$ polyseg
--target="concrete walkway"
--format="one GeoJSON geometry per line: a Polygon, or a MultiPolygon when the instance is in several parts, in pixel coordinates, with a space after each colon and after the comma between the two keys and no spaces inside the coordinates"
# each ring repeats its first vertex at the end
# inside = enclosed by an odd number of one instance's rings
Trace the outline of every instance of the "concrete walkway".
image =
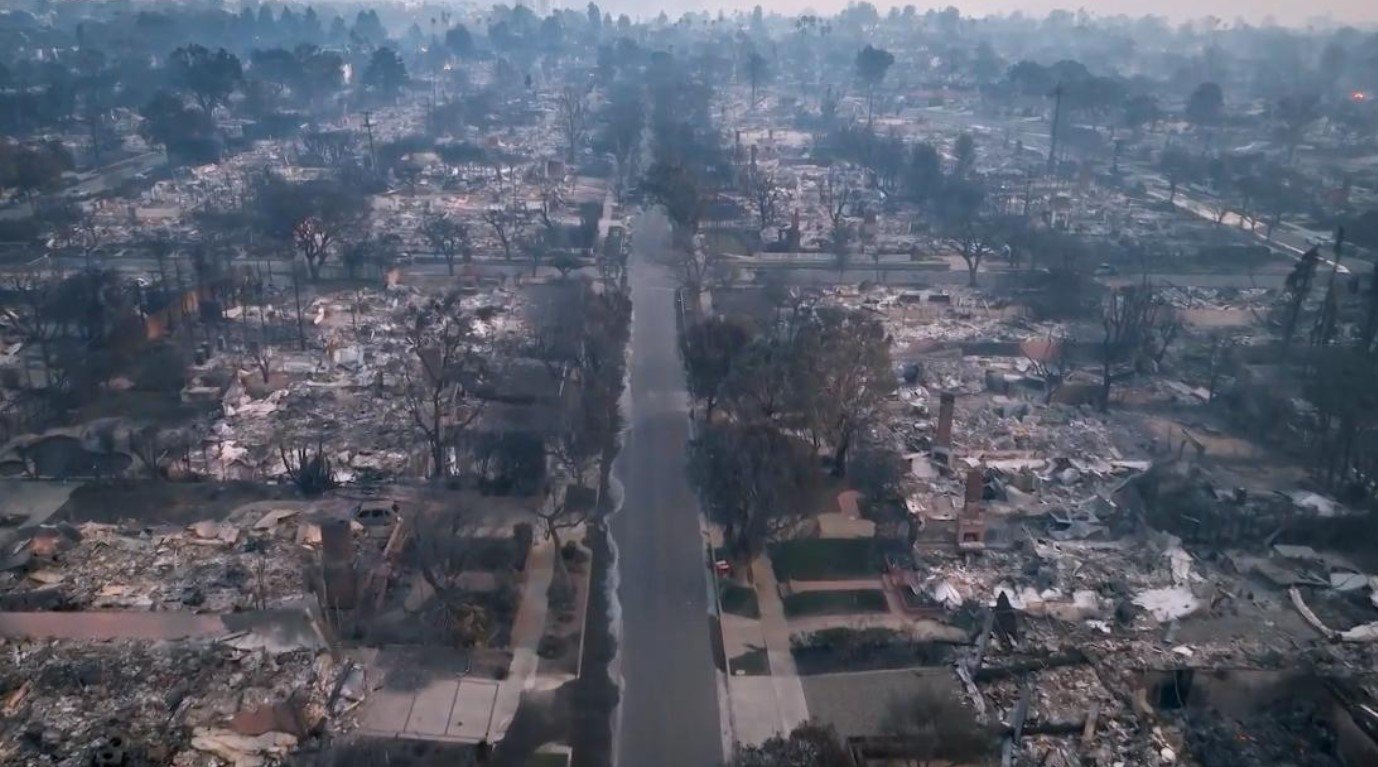
{"type": "Polygon", "coordinates": [[[720,618],[722,628],[724,652],[729,663],[734,659],[750,651],[766,648],[760,620],[727,613],[723,613],[720,618]]]}
{"type": "MultiPolygon", "coordinates": [[[[961,630],[935,621],[921,620],[899,613],[822,616],[788,619],[785,615],[776,580],[767,555],[762,554],[752,565],[760,615],[759,621],[729,616],[723,618],[724,643],[730,656],[743,651],[758,638],[764,640],[771,676],[731,676],[727,680],[735,737],[739,744],[756,745],[778,734],[784,734],[811,717],[803,683],[789,648],[791,636],[836,627],[858,628],[876,626],[904,632],[917,640],[962,641],[966,636],[961,630]]],[[[819,591],[881,588],[881,581],[874,579],[792,583],[799,590],[819,591]]]]}
{"type": "Polygon", "coordinates": [[[493,741],[500,740],[516,713],[522,693],[532,686],[539,661],[537,650],[545,628],[548,605],[548,591],[553,578],[556,553],[554,542],[547,538],[536,543],[529,558],[529,572],[521,603],[514,619],[511,641],[514,656],[507,677],[499,685],[495,702],[489,739],[493,741]]]}
{"type": "Polygon", "coordinates": [[[771,675],[767,677],[730,677],[728,681],[736,740],[745,746],[758,744],[777,734],[786,734],[796,726],[808,720],[809,714],[802,684],[790,650],[790,629],[768,558],[763,554],[752,565],[761,616],[760,625],[766,648],[771,675]]]}
{"type": "Polygon", "coordinates": [[[523,692],[533,685],[538,661],[536,651],[545,627],[548,593],[554,570],[555,547],[549,539],[535,542],[528,561],[527,577],[513,626],[511,644],[513,657],[507,677],[501,681],[466,677],[467,663],[457,659],[450,662],[428,658],[423,663],[425,671],[409,668],[404,653],[382,649],[368,666],[371,684],[381,685],[367,696],[359,716],[359,731],[370,735],[443,741],[475,743],[485,739],[494,743],[502,738],[515,715],[523,692]],[[393,684],[391,678],[419,672],[427,677],[414,684],[393,684]]]}

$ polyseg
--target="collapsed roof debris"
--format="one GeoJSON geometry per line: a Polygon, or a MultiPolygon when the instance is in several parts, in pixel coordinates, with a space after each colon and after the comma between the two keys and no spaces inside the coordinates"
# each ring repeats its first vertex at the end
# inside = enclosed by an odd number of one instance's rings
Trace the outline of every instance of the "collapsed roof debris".
{"type": "Polygon", "coordinates": [[[304,648],[275,653],[260,649],[239,650],[216,640],[161,642],[119,641],[111,642],[29,641],[0,639],[0,758],[7,763],[32,765],[109,764],[223,764],[246,767],[279,763],[289,751],[320,736],[324,723],[338,719],[350,706],[349,697],[362,694],[357,685],[345,691],[352,666],[335,662],[329,653],[304,648]]]}

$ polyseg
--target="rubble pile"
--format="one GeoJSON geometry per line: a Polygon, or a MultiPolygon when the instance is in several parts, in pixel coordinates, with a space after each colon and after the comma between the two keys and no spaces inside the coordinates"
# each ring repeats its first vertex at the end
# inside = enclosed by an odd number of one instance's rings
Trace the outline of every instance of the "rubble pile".
{"type": "Polygon", "coordinates": [[[298,650],[273,654],[262,650],[241,651],[216,642],[143,642],[57,643],[6,641],[0,645],[0,762],[33,766],[103,764],[231,765],[245,767],[274,763],[315,732],[320,722],[333,717],[332,702],[340,712],[346,695],[362,694],[360,680],[348,686],[353,667],[336,665],[328,653],[298,650]]]}
{"type": "MultiPolygon", "coordinates": [[[[1062,329],[1035,325],[980,304],[979,296],[931,291],[900,293],[873,290],[829,297],[880,313],[892,335],[901,384],[889,419],[870,436],[894,446],[909,458],[906,505],[918,526],[914,571],[902,580],[927,607],[958,615],[975,607],[994,616],[994,632],[966,657],[967,691],[993,721],[1012,726],[1027,691],[1025,728],[1013,751],[1017,762],[1048,765],[1255,765],[1284,763],[1289,742],[1324,737],[1300,715],[1259,756],[1244,748],[1238,761],[1214,761],[1232,739],[1253,737],[1228,717],[1196,734],[1156,710],[1147,680],[1172,670],[1248,669],[1270,673],[1292,673],[1298,666],[1346,677],[1372,664],[1372,648],[1355,638],[1375,618],[1370,575],[1302,546],[1271,546],[1278,533],[1302,520],[1343,517],[1343,508],[1316,494],[1268,492],[1227,472],[1214,473],[1189,452],[1155,464],[1148,458],[1160,453],[1155,437],[1123,415],[1055,401],[1044,388],[1056,365],[1044,356],[1062,329]],[[1359,626],[1349,633],[1313,628],[1288,599],[1286,588],[1307,590],[1292,601],[1315,604],[1333,626],[1359,626]],[[978,530],[978,546],[963,547],[963,530],[978,530]]],[[[1183,289],[1169,299],[1182,308],[1252,309],[1265,292],[1183,289]]],[[[1152,379],[1139,388],[1167,406],[1200,404],[1209,397],[1181,382],[1152,379]]],[[[1261,711],[1248,728],[1261,727],[1279,712],[1261,711]]]]}
{"type": "MultiPolygon", "coordinates": [[[[1026,518],[1053,515],[1060,526],[1046,533],[1057,539],[1097,537],[1103,541],[1115,522],[1111,497],[1123,482],[1149,466],[1148,462],[1124,456],[1104,422],[1087,416],[1081,409],[1058,405],[1043,405],[997,395],[993,397],[958,397],[956,421],[964,426],[955,430],[953,441],[960,452],[953,465],[959,470],[944,473],[929,472],[911,485],[911,506],[925,509],[931,515],[946,516],[947,499],[961,497],[961,475],[968,467],[982,471],[985,477],[985,497],[993,514],[1026,518]]],[[[918,387],[903,390],[902,397],[911,407],[892,418],[885,435],[905,453],[914,454],[929,450],[936,427],[937,397],[928,390],[918,387]]]]}
{"type": "Polygon", "coordinates": [[[1060,323],[1031,321],[1022,307],[991,299],[983,292],[975,289],[954,287],[942,289],[906,289],[872,285],[863,290],[850,286],[831,287],[821,291],[820,303],[863,309],[880,315],[898,359],[912,357],[911,350],[921,351],[925,360],[934,351],[948,345],[1020,342],[1032,338],[1047,338],[1059,336],[1064,328],[1060,323]]]}
{"type": "Polygon", "coordinates": [[[1297,513],[1303,512],[1294,501],[1280,494],[1249,493],[1246,489],[1225,486],[1214,476],[1181,463],[1156,465],[1151,471],[1128,483],[1124,489],[1125,498],[1142,511],[1146,522],[1155,529],[1171,533],[1192,544],[1227,545],[1240,541],[1260,540],[1275,531],[1297,513]]]}
{"type": "MultiPolygon", "coordinates": [[[[1030,697],[1025,738],[1019,743],[1023,757],[1036,764],[1060,764],[1070,766],[1080,764],[1082,747],[1088,746],[1087,755],[1097,764],[1152,764],[1141,760],[1150,749],[1143,736],[1142,728],[1135,714],[1122,698],[1102,683],[1094,667],[1084,664],[1039,670],[1029,687],[1030,697]],[[1079,743],[1089,723],[1095,735],[1092,744],[1079,743]]],[[[1013,712],[1021,695],[1021,683],[1012,677],[983,685],[982,692],[998,711],[1013,712]]]]}
{"type": "MultiPolygon", "coordinates": [[[[1103,715],[1113,712],[1121,707],[1121,702],[1102,685],[1094,669],[1086,663],[1045,669],[1038,672],[1038,685],[1033,687],[1028,720],[1045,724],[1082,722],[1093,706],[1103,715]]],[[[1020,696],[1020,682],[1014,678],[1004,678],[986,685],[983,691],[989,701],[1002,708],[1014,708],[1020,696]]]]}
{"type": "Polygon", "coordinates": [[[1199,286],[1174,286],[1163,287],[1159,294],[1163,300],[1178,309],[1215,309],[1246,310],[1250,309],[1265,310],[1275,299],[1275,291],[1263,288],[1244,288],[1218,289],[1199,286]]]}
{"type": "MultiPolygon", "coordinates": [[[[0,308],[0,472],[35,481],[88,481],[77,503],[55,482],[33,509],[6,505],[0,550],[0,765],[248,767],[286,762],[353,728],[353,708],[365,698],[364,670],[398,647],[415,648],[407,684],[445,678],[436,659],[462,664],[461,675],[491,683],[455,692],[453,720],[445,707],[424,714],[499,739],[527,691],[548,689],[535,664],[511,663],[542,636],[546,589],[523,587],[533,543],[531,510],[544,501],[546,432],[564,427],[564,406],[580,403],[577,352],[562,344],[582,344],[586,305],[561,305],[558,335],[542,310],[588,284],[571,273],[589,264],[593,253],[619,255],[627,222],[614,206],[613,156],[555,128],[562,105],[592,119],[605,89],[589,89],[581,66],[573,81],[545,66],[525,74],[489,60],[433,72],[430,97],[404,87],[370,109],[315,113],[329,94],[291,94],[310,101],[279,120],[242,119],[223,109],[204,152],[163,151],[137,133],[137,118],[124,125],[128,146],[147,153],[101,166],[98,150],[80,182],[50,190],[63,205],[51,223],[45,218],[41,257],[11,260],[25,271],[0,308]],[[77,330],[66,305],[76,285],[110,299],[98,320],[77,330]],[[99,353],[102,364],[68,389],[66,375],[83,353],[99,353]],[[63,381],[46,338],[36,343],[36,320],[61,338],[63,381]],[[460,335],[466,364],[440,375],[433,365],[450,363],[447,342],[460,335]],[[418,337],[461,312],[463,329],[440,341],[418,337]],[[104,482],[118,480],[122,498],[105,503],[104,482]],[[448,475],[452,482],[406,483],[422,476],[448,475]],[[38,405],[70,391],[59,409],[38,405]],[[538,616],[515,627],[520,607],[538,616]]],[[[369,729],[369,737],[435,737],[410,718],[369,729]]]]}
{"type": "MultiPolygon", "coordinates": [[[[1102,475],[1116,471],[1114,463],[1125,460],[1102,418],[1089,418],[1081,408],[1056,404],[1047,405],[1002,395],[987,398],[968,400],[958,397],[958,422],[971,425],[956,432],[955,440],[965,454],[980,458],[998,459],[1001,454],[1022,451],[1027,454],[1071,456],[1102,475]]],[[[938,390],[975,396],[985,389],[980,376],[967,365],[955,366],[949,375],[940,365],[926,363],[936,381],[934,386],[902,386],[899,395],[907,410],[894,418],[890,426],[901,437],[932,431],[938,390]]]]}
{"type": "Polygon", "coordinates": [[[1059,479],[1065,484],[1073,484],[1076,480],[1094,475],[1107,476],[1117,471],[1114,463],[1123,458],[1102,420],[1084,417],[1080,409],[1064,406],[1040,406],[996,396],[992,399],[989,406],[974,409],[969,413],[972,429],[963,434],[964,450],[979,455],[1015,451],[1031,452],[1036,454],[1065,456],[1077,471],[1076,475],[1059,474],[1059,479]]]}
{"type": "MultiPolygon", "coordinates": [[[[1327,499],[1279,491],[1278,483],[1205,469],[1203,456],[1236,448],[1191,433],[1218,435],[1197,413],[1213,394],[1188,380],[1152,374],[1120,387],[1132,404],[1151,404],[1167,414],[1148,425],[1125,409],[1104,415],[1085,403],[1097,393],[1099,372],[1087,359],[1064,361],[1060,340],[1074,334],[1068,326],[1035,322],[977,290],[901,290],[873,287],[824,289],[819,300],[873,313],[885,324],[900,385],[886,420],[868,435],[903,454],[911,470],[905,484],[915,565],[887,582],[904,584],[926,612],[946,611],[952,620],[974,608],[1015,614],[1021,630],[1011,642],[999,628],[977,642],[968,691],[994,722],[1012,723],[1028,690],[1027,728],[1015,749],[1016,763],[1054,765],[1281,764],[1300,746],[1326,753],[1325,736],[1301,714],[1264,710],[1246,727],[1223,718],[1216,731],[1189,734],[1146,697],[1146,679],[1166,671],[1240,668],[1269,673],[1292,673],[1299,665],[1347,678],[1373,664],[1369,639],[1378,603],[1371,575],[1303,546],[1273,546],[1278,536],[1308,521],[1342,517],[1348,512],[1327,499]],[[1256,755],[1244,747],[1238,761],[1219,761],[1232,740],[1245,740],[1272,718],[1281,734],[1256,755]],[[1161,424],[1176,443],[1163,461],[1161,424]]],[[[1165,288],[1164,299],[1190,323],[1221,328],[1273,300],[1271,290],[1188,287],[1165,288]]],[[[1135,238],[1158,227],[1158,214],[1116,215],[1114,195],[1095,201],[1073,191],[1059,211],[1082,231],[1135,238]]]]}
{"type": "Polygon", "coordinates": [[[1316,701],[1303,696],[1279,701],[1244,718],[1234,718],[1215,713],[1208,715],[1195,711],[1184,717],[1186,740],[1194,757],[1202,767],[1267,767],[1284,764],[1296,767],[1342,767],[1346,762],[1338,753],[1337,736],[1326,713],[1320,710],[1316,701]]]}
{"type": "Polygon", "coordinates": [[[28,544],[5,572],[0,574],[0,591],[9,599],[43,602],[45,596],[69,610],[193,610],[220,613],[283,606],[300,598],[307,590],[306,574],[312,554],[294,539],[274,534],[272,530],[245,529],[235,524],[203,521],[184,529],[135,527],[93,523],[82,524],[59,545],[40,551],[28,544]]]}
{"type": "MultiPolygon", "coordinates": [[[[237,365],[221,399],[222,417],[211,424],[204,452],[191,458],[204,460],[210,476],[252,478],[283,476],[285,469],[280,447],[290,449],[319,441],[333,450],[330,456],[338,482],[419,474],[424,448],[418,446],[412,415],[406,410],[405,399],[396,393],[408,355],[400,316],[426,297],[415,289],[397,288],[382,292],[361,289],[350,296],[318,300],[303,312],[325,335],[324,351],[280,349],[272,365],[277,377],[269,390],[248,359],[237,365]]],[[[519,289],[493,288],[472,292],[460,304],[464,311],[484,317],[476,323],[476,332],[498,346],[525,332],[522,309],[527,299],[519,289]]]]}

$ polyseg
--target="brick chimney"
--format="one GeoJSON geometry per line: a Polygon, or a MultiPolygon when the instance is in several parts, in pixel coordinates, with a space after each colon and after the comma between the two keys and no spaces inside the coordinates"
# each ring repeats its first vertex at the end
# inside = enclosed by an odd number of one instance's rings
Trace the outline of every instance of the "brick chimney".
{"type": "Polygon", "coordinates": [[[940,396],[940,403],[937,429],[932,444],[931,455],[934,462],[943,469],[947,469],[951,462],[952,431],[955,402],[955,395],[950,392],[943,392],[940,396]]]}
{"type": "Polygon", "coordinates": [[[330,519],[321,523],[321,559],[325,592],[325,606],[336,609],[352,609],[357,605],[357,580],[354,567],[355,559],[353,538],[349,522],[343,519],[330,519]]]}
{"type": "Polygon", "coordinates": [[[950,448],[952,440],[952,432],[955,402],[955,395],[951,392],[943,392],[940,396],[940,403],[938,425],[934,445],[943,448],[950,448]]]}
{"type": "Polygon", "coordinates": [[[986,529],[982,505],[982,498],[984,487],[984,472],[979,467],[968,470],[966,476],[963,508],[957,519],[957,545],[961,551],[978,551],[984,549],[986,529]]]}
{"type": "Polygon", "coordinates": [[[983,472],[979,469],[969,469],[966,475],[965,486],[964,509],[974,504],[979,507],[982,498],[984,481],[983,472]]]}

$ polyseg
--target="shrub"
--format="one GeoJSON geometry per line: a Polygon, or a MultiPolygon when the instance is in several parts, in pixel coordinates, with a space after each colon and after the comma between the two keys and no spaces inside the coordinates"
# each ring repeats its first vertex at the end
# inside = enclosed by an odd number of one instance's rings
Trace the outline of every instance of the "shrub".
{"type": "Polygon", "coordinates": [[[537,653],[541,658],[550,659],[556,658],[563,654],[567,643],[563,638],[553,635],[548,634],[542,637],[538,645],[537,653]]]}

